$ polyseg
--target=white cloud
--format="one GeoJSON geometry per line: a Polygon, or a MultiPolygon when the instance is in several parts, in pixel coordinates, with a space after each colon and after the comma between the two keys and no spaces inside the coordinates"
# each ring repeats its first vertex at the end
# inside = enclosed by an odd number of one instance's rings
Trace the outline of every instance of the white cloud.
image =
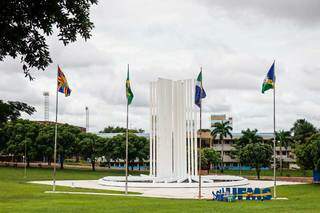
{"type": "Polygon", "coordinates": [[[204,83],[208,96],[204,103],[204,127],[209,127],[209,113],[226,113],[234,118],[235,132],[247,128],[257,128],[261,131],[272,131],[272,97],[270,92],[264,95],[260,92],[263,79],[273,60],[276,59],[277,84],[277,127],[288,129],[296,119],[304,117],[320,126],[317,108],[320,104],[318,90],[320,45],[319,12],[319,1],[252,1],[248,0],[240,1],[197,1],[193,0],[163,1],[140,0],[136,1],[101,1],[93,8],[91,16],[96,26],[92,33],[92,38],[86,42],[80,39],[76,42],[65,47],[55,36],[48,39],[53,63],[44,71],[35,72],[36,81],[30,82],[25,78],[17,60],[8,59],[0,64],[0,96],[4,99],[23,101],[35,106],[38,111],[31,119],[43,120],[43,91],[50,91],[50,118],[54,119],[55,103],[56,67],[58,63],[66,74],[73,94],[65,99],[61,93],[59,100],[59,121],[85,126],[85,106],[89,106],[91,130],[98,131],[109,125],[125,125],[125,91],[126,65],[130,63],[130,72],[135,99],[130,108],[130,127],[149,129],[149,82],[155,80],[159,77],[178,79],[195,78],[201,65],[203,67],[204,83]]]}

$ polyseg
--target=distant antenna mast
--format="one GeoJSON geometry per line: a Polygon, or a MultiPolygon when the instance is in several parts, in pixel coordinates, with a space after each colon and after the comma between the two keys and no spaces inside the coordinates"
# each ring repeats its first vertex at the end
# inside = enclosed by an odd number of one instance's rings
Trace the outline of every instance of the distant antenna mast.
{"type": "Polygon", "coordinates": [[[89,109],[86,105],[85,109],[86,113],[86,132],[89,132],[89,109]]]}
{"type": "Polygon", "coordinates": [[[44,93],[43,91],[44,101],[44,121],[49,121],[49,92],[45,91],[44,93]]]}

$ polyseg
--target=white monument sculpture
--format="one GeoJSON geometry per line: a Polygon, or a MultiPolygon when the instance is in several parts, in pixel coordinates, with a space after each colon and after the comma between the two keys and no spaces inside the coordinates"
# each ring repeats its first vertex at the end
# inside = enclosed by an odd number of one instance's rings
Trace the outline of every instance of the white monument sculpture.
{"type": "MultiPolygon", "coordinates": [[[[195,80],[181,80],[175,81],[161,78],[150,84],[150,175],[128,176],[128,188],[136,187],[140,188],[151,187],[155,188],[170,187],[183,187],[194,188],[198,187],[198,165],[197,132],[197,114],[194,102],[195,86],[195,80]]],[[[226,187],[248,185],[248,180],[241,177],[225,175],[207,175],[202,177],[203,187],[226,187]]],[[[117,186],[121,187],[125,185],[125,177],[121,176],[108,176],[99,180],[100,184],[108,186],[117,186]]]]}
{"type": "Polygon", "coordinates": [[[194,80],[183,80],[175,81],[164,79],[160,79],[157,81],[151,83],[150,90],[150,116],[151,120],[150,143],[150,175],[154,177],[163,178],[173,181],[177,181],[182,182],[188,179],[191,181],[191,177],[197,176],[197,138],[196,115],[194,104],[194,80]]]}

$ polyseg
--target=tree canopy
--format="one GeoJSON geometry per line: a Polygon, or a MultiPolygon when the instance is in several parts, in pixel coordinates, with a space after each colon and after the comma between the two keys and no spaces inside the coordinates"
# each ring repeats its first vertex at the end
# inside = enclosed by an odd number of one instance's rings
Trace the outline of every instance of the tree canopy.
{"type": "Polygon", "coordinates": [[[240,159],[243,163],[251,166],[255,169],[257,174],[257,178],[260,179],[260,175],[261,167],[264,167],[269,166],[271,161],[273,152],[272,153],[272,148],[269,144],[257,143],[253,143],[247,145],[241,149],[240,154],[240,159]]]}
{"type": "Polygon", "coordinates": [[[201,163],[202,167],[207,169],[208,174],[211,167],[211,164],[213,164],[217,166],[221,161],[220,157],[218,152],[211,148],[205,148],[201,150],[201,163]]]}
{"type": "MultiPolygon", "coordinates": [[[[126,132],[126,128],[117,126],[116,127],[112,126],[107,126],[109,127],[105,127],[102,131],[99,132],[102,133],[124,133],[126,132]]],[[[129,131],[128,129],[129,133],[142,133],[145,131],[142,129],[129,129],[129,131]]]]}
{"type": "Polygon", "coordinates": [[[295,149],[295,153],[297,158],[297,162],[304,170],[307,169],[311,169],[315,170],[320,171],[320,133],[316,134],[315,134],[308,139],[307,143],[303,144],[297,145],[295,149]]]}
{"type": "Polygon", "coordinates": [[[272,153],[272,148],[269,144],[265,144],[262,137],[258,135],[257,134],[258,130],[257,129],[251,130],[252,129],[247,129],[242,131],[242,136],[238,139],[235,142],[234,147],[235,149],[231,152],[234,157],[235,157],[239,160],[241,164],[248,165],[254,168],[255,168],[257,175],[258,179],[260,179],[260,173],[261,167],[268,166],[270,165],[271,160],[273,152],[272,153]]]}
{"type": "Polygon", "coordinates": [[[309,137],[310,138],[313,134],[317,133],[317,130],[312,123],[309,122],[304,119],[298,119],[294,124],[294,125],[291,130],[293,134],[293,138],[295,142],[295,143],[300,144],[306,143],[309,137]]]}
{"type": "Polygon", "coordinates": [[[97,4],[97,0],[74,0],[70,1],[60,0],[49,1],[43,0],[6,0],[0,2],[0,61],[4,60],[5,57],[9,56],[15,58],[20,57],[24,74],[31,79],[33,79],[30,73],[30,68],[35,68],[43,70],[52,62],[49,52],[49,48],[47,43],[46,38],[54,33],[54,28],[56,28],[60,40],[66,45],[71,42],[75,42],[78,36],[88,40],[91,36],[90,32],[94,26],[89,17],[90,8],[93,4],[97,4]]]}
{"type": "Polygon", "coordinates": [[[21,115],[22,112],[27,113],[25,114],[31,115],[36,111],[34,107],[30,106],[27,104],[22,102],[14,101],[8,101],[7,103],[2,100],[0,100],[0,129],[3,125],[3,124],[9,120],[13,121],[18,119],[21,115]]]}
{"type": "Polygon", "coordinates": [[[242,150],[246,145],[251,144],[261,143],[263,142],[263,138],[261,136],[257,135],[258,130],[256,129],[252,130],[248,128],[249,129],[243,130],[242,131],[242,136],[239,138],[235,140],[235,144],[233,145],[234,149],[232,150],[231,151],[231,156],[238,159],[239,160],[241,164],[245,162],[242,162],[240,156],[242,150]]]}

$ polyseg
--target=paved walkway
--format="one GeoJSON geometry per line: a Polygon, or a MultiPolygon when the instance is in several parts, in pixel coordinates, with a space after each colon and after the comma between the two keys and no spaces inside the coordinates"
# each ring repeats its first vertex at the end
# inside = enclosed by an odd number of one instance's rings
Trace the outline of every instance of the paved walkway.
{"type": "MultiPolygon", "coordinates": [[[[129,191],[142,193],[142,196],[147,197],[175,198],[186,199],[194,199],[198,197],[198,188],[134,188],[130,189],[129,187],[129,191]]],[[[56,185],[63,186],[82,188],[91,189],[100,189],[109,190],[124,191],[124,187],[113,187],[105,186],[98,184],[98,180],[75,180],[77,181],[69,180],[64,181],[56,181],[56,185]]],[[[254,187],[262,188],[273,187],[273,181],[265,181],[249,180],[249,184],[247,187],[256,188],[254,187]]],[[[212,198],[212,194],[211,194],[213,190],[218,190],[218,188],[203,188],[202,191],[203,198],[210,199],[212,198]]],[[[302,184],[304,183],[292,182],[278,181],[276,185],[291,185],[302,184]]],[[[33,181],[29,183],[32,183],[48,185],[52,185],[52,181],[33,181]]]]}

